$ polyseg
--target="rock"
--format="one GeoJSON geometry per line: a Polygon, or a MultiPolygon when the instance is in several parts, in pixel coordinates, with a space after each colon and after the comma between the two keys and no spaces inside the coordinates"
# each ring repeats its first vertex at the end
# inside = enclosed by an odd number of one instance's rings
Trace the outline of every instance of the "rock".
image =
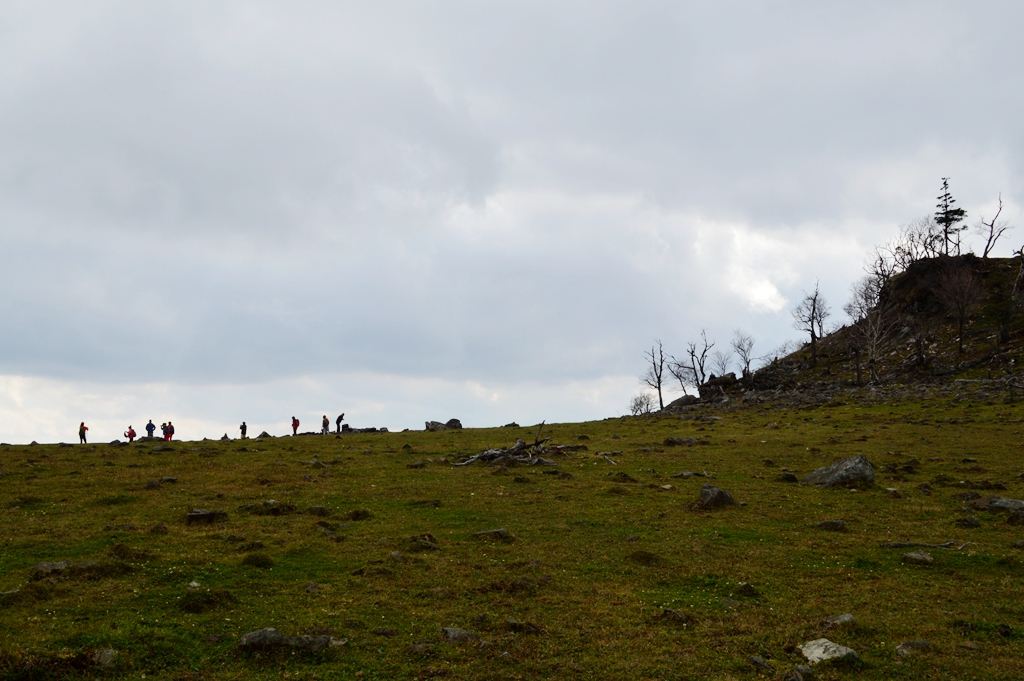
{"type": "Polygon", "coordinates": [[[980,510],[985,510],[997,512],[1003,511],[1010,512],[1024,510],[1024,500],[1020,500],[1001,497],[991,497],[986,499],[977,499],[969,503],[968,506],[980,510]]]}
{"type": "Polygon", "coordinates": [[[811,667],[804,665],[797,665],[783,677],[783,681],[812,681],[814,678],[814,672],[811,667]]]}
{"type": "Polygon", "coordinates": [[[776,480],[780,482],[791,483],[796,483],[800,481],[794,472],[789,471],[785,471],[780,473],[776,480]]]}
{"type": "Polygon", "coordinates": [[[933,650],[933,646],[927,640],[913,640],[901,643],[896,647],[895,652],[902,657],[907,657],[916,654],[933,650]]]}
{"type": "Polygon", "coordinates": [[[619,472],[608,474],[608,478],[612,481],[620,483],[637,483],[638,480],[623,471],[619,471],[619,472]]]}
{"type": "Polygon", "coordinates": [[[908,552],[902,556],[902,560],[905,564],[924,566],[931,566],[934,562],[934,558],[929,553],[922,551],[908,552]]]}
{"type": "Polygon", "coordinates": [[[895,488],[885,488],[887,495],[892,498],[903,498],[903,494],[899,489],[895,488]]]}
{"type": "Polygon", "coordinates": [[[681,407],[689,406],[700,403],[700,399],[696,396],[692,395],[684,395],[679,398],[666,405],[666,410],[681,407]]]}
{"type": "Polygon", "coordinates": [[[854,456],[817,469],[805,477],[803,483],[828,488],[867,488],[871,487],[874,481],[874,466],[863,456],[854,456]]]}
{"type": "Polygon", "coordinates": [[[745,582],[740,582],[735,591],[734,592],[735,595],[748,598],[759,598],[761,594],[752,584],[745,582]]]}
{"type": "Polygon", "coordinates": [[[503,426],[505,428],[519,428],[520,426],[519,424],[513,421],[503,426]]]}
{"type": "Polygon", "coordinates": [[[269,432],[264,431],[258,435],[256,439],[264,439],[273,437],[268,433],[269,432]]]}
{"type": "Polygon", "coordinates": [[[697,510],[710,510],[735,505],[736,502],[732,495],[726,491],[711,485],[706,484],[701,487],[699,499],[692,507],[697,510]]]}
{"type": "Polygon", "coordinates": [[[445,424],[446,429],[462,429],[463,425],[459,419],[451,418],[445,424]]]}
{"type": "Polygon", "coordinates": [[[464,642],[474,640],[478,638],[477,635],[467,630],[456,627],[442,627],[442,634],[446,640],[454,642],[464,642]]]}
{"type": "Polygon", "coordinates": [[[696,472],[686,470],[688,471],[681,471],[674,474],[670,477],[676,478],[680,478],[687,479],[693,477],[707,477],[706,473],[700,472],[696,472]]]}
{"type": "Polygon", "coordinates": [[[515,633],[535,635],[543,633],[543,630],[537,625],[529,622],[525,622],[512,619],[506,620],[506,625],[510,631],[515,633]]]}
{"type": "Polygon", "coordinates": [[[663,445],[667,447],[682,446],[693,446],[697,444],[697,440],[693,438],[668,437],[663,441],[663,445]]]}
{"type": "Polygon", "coordinates": [[[436,432],[441,431],[446,429],[445,424],[437,421],[426,421],[425,424],[425,430],[429,432],[436,432]]]}
{"type": "Polygon", "coordinates": [[[967,516],[959,518],[955,521],[955,525],[960,528],[971,529],[980,527],[981,525],[980,521],[975,516],[967,516]]]}
{"type": "Polygon", "coordinates": [[[186,516],[186,522],[188,525],[199,524],[211,524],[217,522],[223,522],[227,520],[228,516],[226,512],[214,510],[200,509],[192,509],[186,516]]]}
{"type": "Polygon", "coordinates": [[[113,649],[108,647],[94,650],[90,657],[93,664],[98,667],[104,669],[110,668],[114,665],[118,653],[113,649]]]}
{"type": "Polygon", "coordinates": [[[824,638],[820,638],[802,644],[799,648],[802,654],[812,665],[827,662],[834,664],[856,664],[861,660],[855,651],[824,638]]]}
{"type": "Polygon", "coordinates": [[[435,551],[440,549],[436,539],[432,534],[427,533],[410,537],[405,544],[405,550],[411,552],[435,551]]]}
{"type": "Polygon", "coordinates": [[[291,649],[309,653],[315,653],[347,643],[346,639],[337,639],[327,635],[313,636],[306,635],[294,637],[286,637],[275,628],[265,628],[250,632],[242,636],[239,646],[244,652],[271,651],[285,649],[291,649]]]}
{"type": "Polygon", "coordinates": [[[495,541],[508,544],[515,541],[516,537],[505,528],[496,528],[496,529],[480,531],[473,533],[472,537],[479,540],[495,541]]]}
{"type": "Polygon", "coordinates": [[[657,618],[657,619],[663,623],[687,627],[696,623],[693,617],[686,613],[674,609],[664,608],[657,618]]]}
{"type": "Polygon", "coordinates": [[[840,627],[851,626],[855,625],[855,619],[852,613],[842,613],[842,614],[829,617],[824,620],[822,624],[827,629],[832,629],[840,627]]]}
{"type": "Polygon", "coordinates": [[[834,532],[846,532],[848,529],[844,520],[835,519],[837,520],[830,520],[822,521],[814,526],[818,529],[834,532]]]}

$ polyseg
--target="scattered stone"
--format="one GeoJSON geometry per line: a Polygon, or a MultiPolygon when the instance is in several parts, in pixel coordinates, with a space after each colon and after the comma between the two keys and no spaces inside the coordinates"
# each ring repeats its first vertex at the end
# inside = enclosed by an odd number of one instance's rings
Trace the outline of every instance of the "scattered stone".
{"type": "Polygon", "coordinates": [[[283,503],[273,499],[269,499],[258,503],[248,504],[238,507],[242,512],[254,515],[261,515],[278,516],[290,514],[296,511],[295,505],[288,503],[283,503]]]}
{"type": "Polygon", "coordinates": [[[824,638],[820,638],[802,644],[799,649],[804,656],[812,665],[827,662],[834,664],[857,664],[861,660],[855,651],[824,638]]]}
{"type": "Polygon", "coordinates": [[[109,669],[115,664],[118,653],[113,649],[108,647],[94,650],[90,657],[92,663],[97,667],[104,669],[109,669]]]}
{"type": "Polygon", "coordinates": [[[514,421],[504,425],[503,427],[508,428],[519,428],[520,426],[519,424],[514,421]]]}
{"type": "Polygon", "coordinates": [[[405,550],[409,552],[438,551],[440,547],[435,537],[429,533],[413,536],[407,539],[405,545],[405,550]]]}
{"type": "Polygon", "coordinates": [[[444,424],[447,429],[462,429],[463,426],[460,420],[455,418],[450,419],[444,424]]]}
{"type": "Polygon", "coordinates": [[[837,532],[847,532],[848,530],[846,522],[844,520],[836,519],[834,520],[829,520],[823,521],[815,525],[816,528],[826,531],[837,532]]]}
{"type": "Polygon", "coordinates": [[[258,435],[256,439],[264,439],[273,437],[268,433],[269,432],[264,431],[258,435]]]}
{"type": "Polygon", "coordinates": [[[464,642],[478,639],[476,634],[467,630],[456,627],[443,627],[441,630],[444,638],[449,641],[456,642],[464,642]]]}
{"type": "Polygon", "coordinates": [[[885,491],[889,497],[898,499],[903,498],[903,494],[899,489],[895,488],[885,488],[885,491]]]}
{"type": "Polygon", "coordinates": [[[177,601],[179,609],[185,612],[199,614],[237,603],[237,599],[227,590],[220,589],[211,591],[189,591],[177,601]]]}
{"type": "Polygon", "coordinates": [[[780,482],[791,483],[796,483],[800,481],[794,472],[789,471],[785,471],[780,473],[776,480],[780,482]]]}
{"type": "Polygon", "coordinates": [[[855,619],[852,613],[844,613],[826,618],[822,623],[825,629],[832,629],[841,627],[852,626],[855,624],[855,619]]]}
{"type": "Polygon", "coordinates": [[[907,657],[915,654],[932,651],[933,647],[931,643],[925,640],[913,640],[900,643],[895,650],[896,654],[902,657],[907,657]]]}
{"type": "Polygon", "coordinates": [[[218,522],[223,522],[227,521],[228,515],[224,511],[201,509],[192,509],[186,516],[186,522],[188,525],[199,524],[212,524],[218,522]]]}
{"type": "Polygon", "coordinates": [[[292,637],[283,636],[276,628],[266,628],[243,634],[239,646],[244,652],[270,652],[279,650],[290,649],[306,653],[318,653],[333,648],[345,645],[348,640],[335,638],[327,635],[313,636],[307,635],[292,637]]]}
{"type": "Polygon", "coordinates": [[[661,613],[656,618],[663,623],[686,627],[694,625],[696,622],[694,618],[688,614],[674,609],[664,608],[661,613]]]}
{"type": "Polygon", "coordinates": [[[748,598],[758,598],[762,595],[754,586],[746,582],[740,582],[735,591],[735,595],[748,598]]]}
{"type": "Polygon", "coordinates": [[[972,529],[980,527],[981,523],[979,519],[973,516],[959,517],[955,522],[955,526],[966,529],[972,529]]]}
{"type": "Polygon", "coordinates": [[[706,473],[702,472],[686,471],[681,471],[670,476],[673,478],[678,478],[687,479],[693,477],[708,477],[706,473]]]}
{"type": "Polygon", "coordinates": [[[665,564],[665,560],[658,554],[644,550],[638,550],[629,554],[627,557],[632,562],[648,567],[652,567],[665,564]]]}
{"type": "Polygon", "coordinates": [[[783,677],[783,681],[813,681],[814,677],[814,672],[812,668],[806,665],[797,665],[783,677]]]}
{"type": "Polygon", "coordinates": [[[542,628],[537,625],[530,622],[519,621],[512,619],[506,620],[506,625],[510,631],[521,634],[536,635],[543,633],[542,628]]]}
{"type": "Polygon", "coordinates": [[[971,507],[980,510],[985,510],[997,512],[1003,511],[1010,512],[1024,510],[1024,500],[1020,500],[1001,497],[991,497],[986,499],[977,499],[967,504],[971,507]]]}
{"type": "Polygon", "coordinates": [[[663,445],[667,447],[684,446],[693,446],[697,444],[697,440],[694,438],[667,437],[663,442],[663,445]]]}
{"type": "Polygon", "coordinates": [[[252,553],[247,555],[242,559],[241,564],[247,566],[263,569],[269,569],[273,567],[274,563],[273,559],[265,554],[257,553],[252,553]]]}
{"type": "Polygon", "coordinates": [[[494,541],[507,544],[512,543],[516,540],[515,536],[505,528],[496,528],[496,529],[480,531],[472,534],[475,539],[481,540],[494,541]]]}
{"type": "Polygon", "coordinates": [[[924,566],[931,566],[934,562],[934,558],[929,553],[922,551],[916,551],[914,552],[908,552],[902,556],[902,560],[905,564],[924,566]]]}
{"type": "Polygon", "coordinates": [[[860,455],[838,461],[830,465],[816,469],[804,478],[803,483],[828,488],[870,488],[874,481],[874,467],[865,457],[860,455]]]}
{"type": "Polygon", "coordinates": [[[692,506],[696,510],[709,510],[727,507],[737,504],[735,500],[730,493],[717,487],[705,483],[700,490],[699,500],[692,506]]]}

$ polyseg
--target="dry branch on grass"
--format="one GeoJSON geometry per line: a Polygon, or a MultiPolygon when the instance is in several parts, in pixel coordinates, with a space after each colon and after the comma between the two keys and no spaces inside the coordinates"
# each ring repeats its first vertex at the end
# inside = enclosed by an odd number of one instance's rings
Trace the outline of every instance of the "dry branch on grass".
{"type": "Polygon", "coordinates": [[[544,424],[541,422],[537,435],[532,443],[528,444],[522,439],[517,439],[513,446],[506,448],[492,448],[471,456],[453,465],[458,466],[463,466],[478,462],[482,462],[492,465],[533,465],[556,466],[556,462],[545,457],[572,452],[586,450],[586,445],[548,445],[549,439],[540,437],[544,424]]]}

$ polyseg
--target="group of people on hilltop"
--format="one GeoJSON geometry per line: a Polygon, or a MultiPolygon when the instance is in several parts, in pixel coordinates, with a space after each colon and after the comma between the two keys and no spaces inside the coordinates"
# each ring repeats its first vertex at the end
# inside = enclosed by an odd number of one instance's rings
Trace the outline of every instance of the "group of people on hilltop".
{"type": "MultiPolygon", "coordinates": [[[[172,441],[175,431],[173,423],[169,421],[160,425],[162,437],[165,441],[172,441]]],[[[79,437],[81,445],[87,443],[87,433],[89,429],[84,422],[80,422],[79,437]]],[[[153,439],[156,427],[151,418],[145,426],[147,438],[153,439]]],[[[124,433],[124,437],[131,443],[138,435],[131,424],[124,433]]],[[[322,434],[330,434],[330,423],[326,414],[322,416],[322,434]]],[[[341,434],[344,413],[340,413],[335,420],[337,433],[341,434]]],[[[300,422],[294,415],[291,420],[293,435],[297,435],[300,422]]],[[[247,424],[243,421],[239,427],[241,439],[247,439],[247,424]]]]}

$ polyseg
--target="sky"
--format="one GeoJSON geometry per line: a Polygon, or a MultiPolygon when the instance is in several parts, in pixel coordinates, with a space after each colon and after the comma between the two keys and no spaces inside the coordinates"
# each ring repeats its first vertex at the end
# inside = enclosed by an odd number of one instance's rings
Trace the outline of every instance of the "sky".
{"type": "Polygon", "coordinates": [[[174,420],[178,438],[235,436],[243,419],[252,433],[285,434],[293,414],[310,430],[343,411],[352,427],[422,428],[425,421],[460,418],[466,427],[590,420],[623,415],[641,387],[645,351],[658,339],[678,356],[703,330],[724,350],[736,328],[753,335],[758,356],[799,338],[790,311],[819,282],[835,323],[873,248],[933,209],[943,176],[971,224],[992,215],[1000,193],[1012,225],[994,254],[1006,257],[1022,243],[1024,128],[1021,124],[1024,5],[1018,2],[581,0],[318,1],[0,1],[0,442],[75,441],[82,420],[96,442],[118,438],[128,425],[174,420]]]}

